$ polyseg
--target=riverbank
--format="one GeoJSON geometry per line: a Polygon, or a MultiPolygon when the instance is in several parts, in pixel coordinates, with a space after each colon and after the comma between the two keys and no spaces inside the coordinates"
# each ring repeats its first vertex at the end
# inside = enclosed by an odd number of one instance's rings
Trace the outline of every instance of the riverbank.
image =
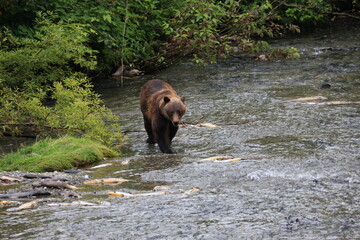
{"type": "Polygon", "coordinates": [[[56,139],[46,139],[38,142],[30,146],[24,147],[18,150],[17,152],[6,155],[0,161],[0,171],[11,171],[22,170],[34,172],[56,171],[60,171],[77,167],[82,167],[99,162],[100,161],[107,157],[112,157],[119,156],[119,153],[101,144],[91,140],[83,138],[78,138],[70,136],[66,136],[56,139]]]}

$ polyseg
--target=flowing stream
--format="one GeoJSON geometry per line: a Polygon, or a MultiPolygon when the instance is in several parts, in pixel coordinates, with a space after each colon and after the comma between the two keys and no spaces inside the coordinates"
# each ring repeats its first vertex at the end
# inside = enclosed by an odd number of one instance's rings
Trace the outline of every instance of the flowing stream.
{"type": "Polygon", "coordinates": [[[204,67],[199,67],[188,62],[183,62],[155,74],[125,81],[123,87],[115,87],[113,80],[104,81],[102,88],[97,89],[102,95],[107,106],[120,115],[123,131],[127,131],[126,155],[122,158],[104,161],[112,165],[87,172],[93,179],[109,177],[124,178],[132,181],[118,185],[81,186],[82,200],[95,203],[95,206],[42,206],[38,208],[20,212],[8,212],[0,210],[0,239],[217,239],[360,239],[360,62],[360,24],[342,26],[341,24],[325,30],[281,40],[274,41],[273,46],[293,46],[299,49],[302,58],[294,60],[263,61],[243,56],[222,60],[217,64],[204,67]],[[162,154],[157,146],[147,146],[138,96],[140,87],[150,78],[159,78],[168,82],[186,99],[188,111],[182,120],[189,123],[203,116],[202,122],[216,124],[215,128],[192,126],[181,127],[172,144],[178,154],[170,155],[162,154]],[[132,197],[108,197],[108,191],[120,191],[134,194],[152,192],[153,187],[162,185],[171,186],[169,194],[132,197]],[[211,161],[201,161],[205,158],[224,155],[245,160],[231,162],[211,161]],[[320,96],[323,100],[302,101],[293,99],[320,96]]]}

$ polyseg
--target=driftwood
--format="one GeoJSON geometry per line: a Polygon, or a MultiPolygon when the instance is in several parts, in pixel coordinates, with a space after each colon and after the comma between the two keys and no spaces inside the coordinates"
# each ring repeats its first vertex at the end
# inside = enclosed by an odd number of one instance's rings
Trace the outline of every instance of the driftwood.
{"type": "Polygon", "coordinates": [[[19,193],[5,194],[0,194],[0,198],[8,198],[12,199],[23,198],[28,198],[34,196],[47,196],[52,194],[49,192],[44,191],[40,190],[36,190],[36,191],[23,192],[19,193]]]}

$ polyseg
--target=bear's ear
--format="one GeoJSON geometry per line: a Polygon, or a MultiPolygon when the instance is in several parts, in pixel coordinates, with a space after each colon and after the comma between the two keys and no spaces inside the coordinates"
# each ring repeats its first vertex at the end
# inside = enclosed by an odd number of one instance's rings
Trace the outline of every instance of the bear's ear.
{"type": "Polygon", "coordinates": [[[170,98],[166,96],[165,95],[164,100],[165,104],[169,102],[170,102],[170,98]]]}
{"type": "Polygon", "coordinates": [[[185,97],[183,97],[185,96],[181,97],[181,101],[184,102],[185,102],[185,97]]]}

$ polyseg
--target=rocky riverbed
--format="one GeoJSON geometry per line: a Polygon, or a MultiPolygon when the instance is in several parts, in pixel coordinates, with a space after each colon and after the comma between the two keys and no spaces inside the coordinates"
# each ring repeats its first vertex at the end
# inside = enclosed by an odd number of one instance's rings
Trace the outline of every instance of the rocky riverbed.
{"type": "Polygon", "coordinates": [[[81,185],[91,177],[87,171],[77,170],[70,170],[72,171],[58,172],[33,173],[21,171],[0,172],[0,203],[1,201],[0,208],[10,206],[22,204],[24,200],[26,201],[41,197],[46,198],[52,198],[52,201],[66,201],[70,198],[81,198],[81,194],[77,190],[79,185],[81,185]],[[21,199],[21,202],[17,201],[21,199]]]}

